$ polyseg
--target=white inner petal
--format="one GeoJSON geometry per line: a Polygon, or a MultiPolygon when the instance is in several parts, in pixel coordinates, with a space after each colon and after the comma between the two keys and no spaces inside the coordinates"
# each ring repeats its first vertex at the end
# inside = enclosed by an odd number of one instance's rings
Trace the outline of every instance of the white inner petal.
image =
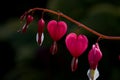
{"type": "Polygon", "coordinates": [[[25,24],[24,24],[22,28],[23,30],[26,26],[26,30],[27,29],[29,25],[25,24]]]}
{"type": "Polygon", "coordinates": [[[94,79],[96,80],[99,76],[99,72],[97,68],[96,67],[95,72],[94,79]]]}
{"type": "MultiPolygon", "coordinates": [[[[39,45],[41,46],[43,42],[44,38],[44,33],[42,33],[41,38],[41,43],[39,45]]],[[[36,38],[37,44],[38,42],[38,38],[39,40],[38,36],[39,37],[37,32],[36,38]]]]}
{"type": "Polygon", "coordinates": [[[94,74],[93,75],[93,70],[89,69],[87,73],[87,75],[89,79],[90,80],[92,80],[93,77],[93,80],[96,80],[99,76],[99,72],[97,68],[94,70],[94,74]]]}

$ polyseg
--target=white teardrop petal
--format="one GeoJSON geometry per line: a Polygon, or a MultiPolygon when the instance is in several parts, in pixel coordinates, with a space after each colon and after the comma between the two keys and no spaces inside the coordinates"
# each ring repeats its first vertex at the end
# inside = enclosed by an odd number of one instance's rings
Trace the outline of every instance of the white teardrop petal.
{"type": "MultiPolygon", "coordinates": [[[[42,33],[41,38],[41,43],[39,45],[41,46],[43,42],[44,38],[44,33],[42,33]]],[[[37,32],[36,39],[37,43],[39,43],[38,40],[39,40],[39,36],[37,32]]]]}
{"type": "Polygon", "coordinates": [[[23,29],[25,29],[26,27],[26,29],[30,26],[26,24],[24,24],[22,28],[23,29]]]}
{"type": "Polygon", "coordinates": [[[96,80],[99,76],[99,72],[97,68],[95,70],[91,69],[88,70],[87,75],[89,79],[90,80],[96,80]]]}
{"type": "Polygon", "coordinates": [[[38,32],[36,35],[36,41],[38,44],[38,32]]]}
{"type": "Polygon", "coordinates": [[[26,25],[25,23],[22,28],[23,30],[26,26],[26,25]]]}
{"type": "Polygon", "coordinates": [[[89,70],[88,68],[87,75],[89,79],[90,80],[91,80],[90,69],[89,70]]]}
{"type": "Polygon", "coordinates": [[[94,80],[96,80],[99,76],[99,72],[97,68],[95,69],[94,80]]]}
{"type": "Polygon", "coordinates": [[[44,38],[44,34],[43,32],[41,38],[41,42],[40,47],[42,45],[44,38]]]}

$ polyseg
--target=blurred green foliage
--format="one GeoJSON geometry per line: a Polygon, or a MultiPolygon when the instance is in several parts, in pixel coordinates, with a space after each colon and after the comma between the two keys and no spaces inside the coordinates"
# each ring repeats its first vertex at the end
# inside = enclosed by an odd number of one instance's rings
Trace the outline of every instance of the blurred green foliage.
{"type": "MultiPolygon", "coordinates": [[[[38,46],[36,42],[37,24],[38,18],[33,21],[34,22],[30,24],[28,29],[26,33],[18,33],[17,30],[22,27],[24,23],[20,25],[19,17],[19,15],[17,19],[16,17],[9,19],[3,24],[0,25],[0,45],[1,51],[1,65],[0,69],[2,70],[0,74],[2,74],[0,80],[63,80],[67,79],[72,80],[88,80],[87,76],[86,74],[89,67],[89,65],[87,59],[87,55],[93,43],[95,43],[97,39],[97,36],[81,28],[78,28],[78,26],[65,19],[61,17],[61,20],[67,21],[68,25],[68,29],[67,34],[71,32],[81,33],[87,35],[87,36],[89,40],[89,46],[85,53],[81,56],[80,55],[78,69],[76,72],[72,73],[70,70],[70,65],[72,57],[67,50],[64,42],[65,36],[59,41],[58,42],[58,53],[54,56],[50,55],[49,49],[52,43],[53,42],[48,33],[45,26],[44,35],[45,33],[45,38],[42,46],[40,47],[38,46]],[[7,55],[11,55],[12,56],[7,56],[7,55]]],[[[80,22],[93,29],[103,34],[107,35],[120,36],[120,1],[110,0],[48,0],[46,6],[48,8],[57,11],[59,10],[61,12],[80,22]]],[[[119,73],[120,75],[120,61],[118,61],[118,56],[120,53],[120,41],[101,40],[99,43],[100,43],[100,47],[102,52],[103,52],[103,58],[100,63],[98,67],[98,68],[100,72],[100,76],[98,80],[119,80],[120,78],[119,73]]],[[[48,16],[44,18],[46,22],[46,26],[49,20],[53,19],[57,19],[57,16],[49,14],[46,14],[50,16],[48,16]]]]}

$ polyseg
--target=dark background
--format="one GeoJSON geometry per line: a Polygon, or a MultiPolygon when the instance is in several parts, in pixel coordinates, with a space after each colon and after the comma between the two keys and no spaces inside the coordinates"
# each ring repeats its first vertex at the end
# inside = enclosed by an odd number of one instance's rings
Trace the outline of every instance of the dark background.
{"type": "MultiPolygon", "coordinates": [[[[98,37],[87,31],[83,29],[78,30],[79,28],[74,24],[65,19],[61,18],[61,20],[65,20],[68,24],[68,30],[67,34],[71,32],[81,33],[86,35],[88,37],[89,41],[89,45],[87,49],[84,54],[79,57],[79,61],[78,68],[76,72],[71,72],[70,69],[70,65],[72,57],[69,53],[65,46],[64,40],[65,36],[59,41],[58,42],[58,52],[56,55],[52,56],[49,51],[49,49],[53,41],[52,40],[49,36],[47,31],[45,28],[45,39],[42,46],[40,48],[37,44],[35,40],[36,33],[37,29],[37,21],[40,17],[41,14],[37,14],[36,13],[34,22],[31,24],[28,30],[25,34],[17,33],[17,30],[22,27],[22,24],[20,24],[19,18],[25,11],[31,9],[29,8],[39,7],[48,8],[54,10],[58,10],[78,21],[79,21],[93,29],[103,34],[116,36],[120,36],[120,1],[118,0],[33,0],[17,0],[13,0],[7,1],[9,0],[5,0],[0,2],[0,80],[63,80],[67,79],[72,80],[88,80],[87,73],[88,68],[89,70],[89,65],[87,59],[87,55],[92,46],[96,41],[98,37]]],[[[118,60],[118,55],[120,55],[120,41],[118,40],[102,40],[98,42],[103,53],[103,57],[99,64],[98,69],[100,73],[100,77],[96,80],[119,80],[120,78],[119,73],[120,75],[120,60],[118,60]]],[[[50,20],[52,19],[56,19],[55,15],[46,14],[44,15],[46,23],[50,20]]]]}
{"type": "Polygon", "coordinates": [[[0,11],[1,9],[0,14],[0,22],[3,22],[8,19],[13,17],[17,17],[21,15],[22,13],[23,15],[23,12],[31,8],[36,7],[46,7],[47,0],[34,0],[36,1],[31,0],[27,1],[29,0],[4,0],[0,2],[0,11]]]}

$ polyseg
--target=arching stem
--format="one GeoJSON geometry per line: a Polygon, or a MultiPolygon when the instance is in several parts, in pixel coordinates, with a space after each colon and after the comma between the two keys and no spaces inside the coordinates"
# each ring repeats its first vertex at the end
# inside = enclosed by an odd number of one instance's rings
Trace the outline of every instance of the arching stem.
{"type": "Polygon", "coordinates": [[[60,12],[55,11],[47,9],[41,8],[33,8],[29,10],[28,9],[28,13],[34,12],[34,11],[38,10],[51,13],[62,17],[67,19],[68,20],[72,22],[78,26],[83,28],[88,31],[101,38],[102,39],[116,40],[120,40],[120,36],[110,36],[102,34],[92,29],[81,23],[66,15],[60,12]]]}

